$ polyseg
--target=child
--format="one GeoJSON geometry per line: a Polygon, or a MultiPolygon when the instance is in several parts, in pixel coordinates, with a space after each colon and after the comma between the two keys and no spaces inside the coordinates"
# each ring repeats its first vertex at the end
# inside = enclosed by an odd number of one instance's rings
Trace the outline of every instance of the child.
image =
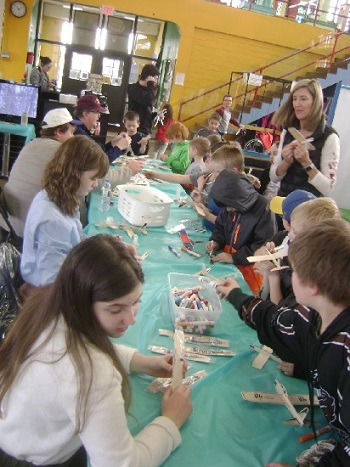
{"type": "MultiPolygon", "coordinates": [[[[346,466],[350,464],[350,376],[349,365],[350,303],[349,273],[350,255],[350,225],[339,218],[312,224],[290,244],[289,259],[293,270],[292,279],[294,292],[299,305],[294,308],[280,307],[258,297],[249,296],[242,293],[237,282],[233,278],[226,279],[217,289],[238,311],[239,315],[247,325],[257,330],[259,340],[262,344],[267,345],[286,360],[304,362],[308,383],[316,390],[320,405],[329,424],[337,434],[338,442],[334,450],[326,453],[319,459],[317,465],[328,466],[346,466]]],[[[310,393],[312,401],[312,387],[310,393]]]]}
{"type": "Polygon", "coordinates": [[[152,421],[134,439],[128,430],[126,416],[131,400],[128,372],[139,372],[158,377],[171,377],[171,356],[153,357],[139,354],[135,349],[112,343],[111,338],[120,338],[133,323],[138,311],[144,278],[141,267],[123,243],[108,235],[97,235],[83,241],[71,251],[52,285],[38,291],[28,299],[9,331],[0,349],[0,465],[31,465],[59,465],[79,467],[87,465],[86,452],[93,466],[134,466],[138,465],[157,466],[182,442],[179,430],[191,412],[190,390],[181,385],[176,391],[168,390],[163,398],[161,416],[152,421]]]}
{"type": "Polygon", "coordinates": [[[214,113],[209,117],[208,122],[208,126],[209,127],[200,129],[194,136],[194,138],[201,137],[206,137],[212,135],[216,135],[220,136],[217,130],[219,126],[221,121],[221,117],[218,113],[214,113]]]}
{"type": "Polygon", "coordinates": [[[186,127],[180,122],[172,122],[166,131],[166,135],[169,139],[173,146],[171,153],[167,157],[163,154],[160,158],[165,161],[167,165],[171,168],[172,172],[179,174],[184,174],[190,163],[189,154],[189,141],[187,141],[189,133],[186,127]]]}
{"type": "Polygon", "coordinates": [[[206,251],[212,255],[212,260],[216,262],[231,263],[235,264],[254,293],[257,293],[262,283],[262,277],[254,272],[253,266],[248,262],[247,257],[253,254],[255,250],[274,234],[275,228],[271,213],[265,198],[258,194],[246,176],[231,169],[225,169],[218,175],[211,190],[210,195],[219,207],[223,208],[216,218],[214,230],[206,247],[206,251]],[[219,249],[224,250],[216,255],[212,254],[219,249]]]}
{"type": "Polygon", "coordinates": [[[162,107],[162,111],[164,116],[163,123],[159,124],[157,130],[155,137],[155,150],[154,157],[156,160],[159,156],[163,156],[170,142],[166,135],[166,131],[170,125],[170,124],[174,122],[173,117],[173,109],[170,104],[166,104],[162,107]]]}
{"type": "Polygon", "coordinates": [[[203,226],[208,230],[213,231],[216,218],[221,209],[215,202],[210,195],[210,191],[217,176],[224,169],[230,168],[240,173],[244,174],[244,158],[242,150],[239,144],[235,143],[236,144],[221,142],[215,145],[216,149],[212,154],[207,157],[206,162],[207,172],[198,177],[196,183],[197,187],[192,191],[191,196],[196,204],[204,213],[203,226]]]}
{"type": "Polygon", "coordinates": [[[221,136],[218,134],[213,134],[211,135],[210,135],[206,138],[209,140],[210,144],[210,149],[212,150],[214,144],[218,143],[218,142],[222,141],[221,136]]]}
{"type": "Polygon", "coordinates": [[[79,207],[80,198],[88,195],[98,184],[98,180],[106,175],[109,166],[108,157],[97,143],[85,136],[79,135],[69,139],[60,146],[53,158],[46,167],[43,180],[43,189],[34,198],[28,213],[24,230],[23,252],[21,262],[21,274],[26,283],[22,292],[25,296],[34,287],[41,287],[53,282],[65,258],[71,249],[85,237],[79,217],[79,207]]]}
{"type": "Polygon", "coordinates": [[[244,125],[240,124],[232,115],[230,108],[232,106],[233,100],[232,96],[226,94],[223,98],[222,106],[215,111],[222,117],[218,130],[219,134],[223,136],[228,132],[228,128],[229,124],[232,124],[239,128],[244,129],[244,125]]]}
{"type": "MultiPolygon", "coordinates": [[[[297,234],[305,230],[307,226],[319,221],[329,219],[340,218],[340,212],[334,200],[330,198],[318,198],[314,197],[313,199],[300,203],[292,211],[290,215],[290,226],[288,236],[289,244],[293,242],[297,234]]],[[[274,267],[274,263],[268,261],[261,263],[256,263],[254,269],[258,272],[262,273],[262,268],[267,275],[270,292],[270,300],[277,305],[295,306],[295,299],[291,284],[291,273],[290,269],[286,269],[275,271],[271,271],[274,267]]],[[[286,257],[281,263],[283,265],[290,265],[286,257]]],[[[274,246],[270,243],[269,250],[274,251],[274,246]]]]}
{"type": "Polygon", "coordinates": [[[128,136],[132,139],[129,147],[122,152],[127,155],[136,156],[146,154],[148,149],[148,142],[149,138],[138,130],[140,123],[139,115],[133,111],[128,111],[124,116],[123,122],[128,136]]]}
{"type": "MultiPolygon", "coordinates": [[[[270,210],[274,213],[282,216],[281,221],[285,230],[279,231],[264,245],[255,251],[254,255],[265,255],[268,249],[272,254],[278,246],[287,246],[289,242],[288,234],[290,230],[291,215],[294,209],[303,203],[304,203],[317,198],[312,193],[302,190],[295,190],[286,197],[275,196],[270,202],[270,210]]],[[[274,263],[270,261],[256,262],[253,269],[264,277],[264,282],[262,288],[259,292],[259,296],[263,298],[269,298],[270,289],[269,278],[269,271],[274,267],[274,263]]],[[[282,265],[289,265],[283,258],[281,261],[282,265]]],[[[281,275],[287,275],[287,271],[281,271],[281,275]]],[[[290,288],[290,280],[288,286],[290,288]]]]}
{"type": "Polygon", "coordinates": [[[189,144],[189,158],[193,161],[186,170],[185,174],[188,175],[194,174],[201,173],[205,171],[206,167],[204,160],[208,156],[210,148],[210,144],[207,138],[203,137],[198,137],[198,138],[191,140],[189,144]]]}

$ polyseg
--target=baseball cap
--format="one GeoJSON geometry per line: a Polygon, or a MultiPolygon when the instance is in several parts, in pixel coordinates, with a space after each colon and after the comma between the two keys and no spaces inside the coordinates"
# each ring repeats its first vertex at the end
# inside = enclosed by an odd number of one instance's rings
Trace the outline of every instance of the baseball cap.
{"type": "Polygon", "coordinates": [[[276,196],[271,199],[270,204],[270,210],[275,213],[281,215],[288,222],[290,222],[290,218],[293,211],[296,207],[305,202],[316,198],[315,195],[307,191],[298,189],[292,192],[286,197],[276,196]]]}
{"type": "Polygon", "coordinates": [[[66,108],[58,108],[49,111],[44,117],[42,124],[42,129],[54,128],[64,124],[69,123],[73,125],[82,125],[82,121],[73,119],[72,116],[66,108]]]}
{"type": "Polygon", "coordinates": [[[106,113],[108,111],[103,107],[102,107],[99,100],[95,95],[91,94],[86,94],[78,99],[77,104],[77,109],[80,110],[85,110],[94,111],[102,113],[106,113]]]}

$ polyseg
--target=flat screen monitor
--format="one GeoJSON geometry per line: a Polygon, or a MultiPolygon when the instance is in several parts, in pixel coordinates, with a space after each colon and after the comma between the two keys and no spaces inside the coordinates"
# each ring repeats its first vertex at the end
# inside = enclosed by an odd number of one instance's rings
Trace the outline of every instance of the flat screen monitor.
{"type": "Polygon", "coordinates": [[[17,121],[19,117],[19,120],[23,112],[28,112],[28,117],[33,119],[37,118],[39,95],[39,87],[37,86],[28,85],[1,80],[0,81],[0,115],[2,119],[17,121]]]}

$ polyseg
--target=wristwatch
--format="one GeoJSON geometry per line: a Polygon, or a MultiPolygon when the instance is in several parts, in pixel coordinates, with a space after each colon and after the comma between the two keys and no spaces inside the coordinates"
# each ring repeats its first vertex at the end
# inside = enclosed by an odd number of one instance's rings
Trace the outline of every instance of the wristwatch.
{"type": "Polygon", "coordinates": [[[311,163],[307,166],[303,168],[307,171],[306,172],[312,171],[311,170],[316,168],[315,164],[313,163],[311,163]]]}

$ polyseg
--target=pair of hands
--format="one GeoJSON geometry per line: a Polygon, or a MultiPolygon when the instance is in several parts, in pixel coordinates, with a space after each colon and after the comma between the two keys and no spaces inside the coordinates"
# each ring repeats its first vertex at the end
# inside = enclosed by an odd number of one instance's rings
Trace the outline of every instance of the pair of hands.
{"type": "Polygon", "coordinates": [[[210,254],[212,254],[211,259],[213,262],[226,263],[232,264],[233,262],[232,255],[228,253],[224,252],[222,252],[216,255],[213,254],[219,247],[218,243],[214,241],[208,241],[205,246],[205,250],[210,254]]]}
{"type": "MultiPolygon", "coordinates": [[[[253,271],[262,275],[267,274],[275,267],[275,264],[271,261],[262,261],[260,262],[255,262],[253,268],[255,270],[253,271]]],[[[274,242],[267,242],[266,244],[259,248],[254,252],[254,256],[265,255],[268,250],[271,254],[275,252],[275,246],[274,242]]],[[[279,271],[275,271],[275,273],[279,274],[279,271]]]]}
{"type": "MultiPolygon", "coordinates": [[[[181,385],[175,390],[171,389],[171,387],[167,388],[162,401],[162,415],[172,420],[178,428],[181,428],[189,416],[192,411],[191,393],[191,389],[181,385]]],[[[131,371],[138,371],[156,377],[168,378],[172,376],[173,355],[151,356],[147,356],[135,353],[131,361],[130,367],[131,371]]],[[[185,377],[188,367],[187,362],[184,362],[183,367],[183,377],[185,377]]]]}
{"type": "Polygon", "coordinates": [[[284,147],[282,151],[282,159],[286,162],[291,165],[294,161],[298,161],[304,168],[311,164],[311,161],[307,147],[307,144],[301,143],[295,140],[289,144],[284,147]]]}
{"type": "Polygon", "coordinates": [[[131,139],[127,134],[126,132],[122,132],[114,138],[112,139],[111,143],[113,147],[117,146],[119,149],[123,150],[127,148],[131,143],[131,139]]]}

